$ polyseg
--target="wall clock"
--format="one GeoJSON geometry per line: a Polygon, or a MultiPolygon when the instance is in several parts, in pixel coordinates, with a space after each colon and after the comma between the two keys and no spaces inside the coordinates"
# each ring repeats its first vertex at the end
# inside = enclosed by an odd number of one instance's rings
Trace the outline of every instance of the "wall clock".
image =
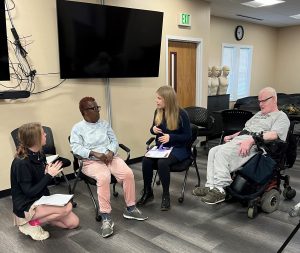
{"type": "Polygon", "coordinates": [[[238,25],[235,30],[235,36],[236,40],[240,41],[241,40],[243,39],[244,35],[244,30],[243,26],[239,25],[238,25]]]}

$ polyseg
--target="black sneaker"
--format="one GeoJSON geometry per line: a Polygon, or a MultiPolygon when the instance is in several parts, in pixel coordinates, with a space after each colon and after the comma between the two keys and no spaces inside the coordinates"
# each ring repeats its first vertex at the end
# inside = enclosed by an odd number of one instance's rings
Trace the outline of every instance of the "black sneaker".
{"type": "Polygon", "coordinates": [[[143,206],[147,203],[153,200],[154,198],[153,191],[144,191],[143,195],[142,196],[138,201],[136,204],[138,206],[143,206]]]}
{"type": "Polygon", "coordinates": [[[161,211],[166,211],[170,209],[170,195],[164,195],[162,196],[161,211]]]}

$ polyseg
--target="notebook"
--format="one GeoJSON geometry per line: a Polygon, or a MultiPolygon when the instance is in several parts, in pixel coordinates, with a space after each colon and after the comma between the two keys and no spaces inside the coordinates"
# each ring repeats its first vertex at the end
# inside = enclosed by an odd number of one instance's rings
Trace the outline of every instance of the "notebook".
{"type": "Polygon", "coordinates": [[[159,148],[156,146],[152,147],[151,149],[146,152],[145,157],[154,158],[167,158],[170,154],[173,148],[171,147],[163,147],[159,148]]]}
{"type": "Polygon", "coordinates": [[[35,205],[47,205],[60,206],[64,206],[73,198],[73,194],[52,194],[54,195],[47,196],[43,196],[38,200],[33,204],[35,205]]]}
{"type": "Polygon", "coordinates": [[[58,159],[59,155],[57,154],[55,155],[51,155],[46,157],[47,164],[52,163],[58,159]]]}

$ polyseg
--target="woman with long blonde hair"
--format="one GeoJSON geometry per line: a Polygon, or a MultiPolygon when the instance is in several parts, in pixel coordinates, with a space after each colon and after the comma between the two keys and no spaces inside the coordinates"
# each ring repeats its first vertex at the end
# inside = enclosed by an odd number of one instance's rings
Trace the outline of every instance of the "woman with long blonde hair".
{"type": "Polygon", "coordinates": [[[46,135],[40,123],[29,123],[21,126],[18,131],[19,145],[14,159],[11,166],[11,188],[13,207],[13,212],[15,215],[15,223],[23,234],[28,235],[35,240],[44,240],[49,237],[49,233],[40,226],[46,223],[63,228],[71,229],[79,226],[79,219],[72,211],[72,206],[71,202],[64,206],[36,205],[36,201],[44,195],[50,195],[47,185],[51,182],[52,178],[58,174],[62,169],[62,162],[58,161],[54,163],[47,164],[45,156],[42,151],[42,146],[46,145],[46,135]]]}
{"type": "Polygon", "coordinates": [[[187,114],[184,110],[180,108],[177,99],[176,93],[171,86],[161,86],[156,93],[156,104],[157,108],[154,114],[153,124],[150,129],[151,134],[156,135],[156,143],[157,147],[163,147],[172,148],[170,155],[166,158],[154,158],[144,157],[142,166],[144,183],[144,190],[141,198],[137,204],[143,206],[154,198],[153,191],[151,185],[152,185],[153,169],[157,169],[162,184],[163,190],[161,206],[161,211],[170,210],[170,196],[169,192],[170,178],[170,166],[187,158],[190,154],[190,150],[187,149],[186,145],[191,137],[191,131],[189,119],[187,114]]]}

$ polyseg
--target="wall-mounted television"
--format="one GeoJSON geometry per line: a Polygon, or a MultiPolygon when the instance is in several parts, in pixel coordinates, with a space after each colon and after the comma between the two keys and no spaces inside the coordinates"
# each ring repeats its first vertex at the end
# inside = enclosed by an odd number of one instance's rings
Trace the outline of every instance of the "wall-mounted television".
{"type": "Polygon", "coordinates": [[[61,0],[57,0],[57,14],[58,34],[59,52],[60,74],[61,78],[113,78],[136,77],[157,77],[159,74],[159,69],[163,16],[163,12],[136,9],[69,1],[61,0]]]}
{"type": "Polygon", "coordinates": [[[9,67],[8,53],[7,38],[6,24],[5,13],[5,2],[4,0],[0,0],[0,81],[5,81],[10,80],[9,67]]]}

